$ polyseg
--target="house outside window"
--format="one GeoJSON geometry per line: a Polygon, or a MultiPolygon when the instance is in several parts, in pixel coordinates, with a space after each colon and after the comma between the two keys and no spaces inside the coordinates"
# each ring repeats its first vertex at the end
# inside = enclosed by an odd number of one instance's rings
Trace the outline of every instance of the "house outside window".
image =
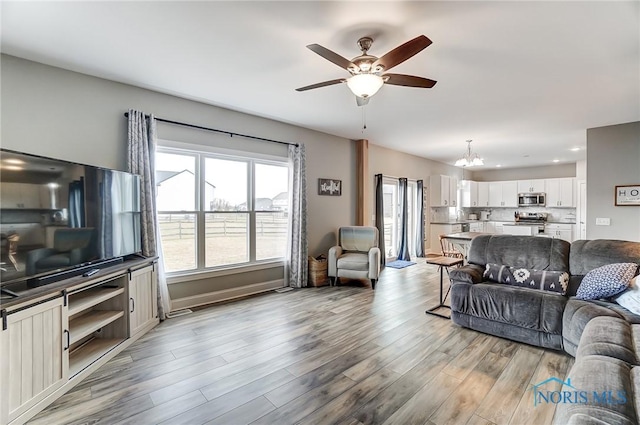
{"type": "Polygon", "coordinates": [[[159,148],[156,157],[157,210],[166,271],[171,275],[247,265],[282,259],[285,255],[288,224],[289,171],[287,162],[240,156],[171,148],[159,148]]]}

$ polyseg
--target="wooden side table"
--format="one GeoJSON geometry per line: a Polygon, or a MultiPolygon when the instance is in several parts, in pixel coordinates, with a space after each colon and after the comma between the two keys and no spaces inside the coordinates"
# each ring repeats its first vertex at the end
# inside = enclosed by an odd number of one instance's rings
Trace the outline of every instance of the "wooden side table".
{"type": "Polygon", "coordinates": [[[429,309],[424,313],[450,319],[450,315],[446,315],[442,313],[436,312],[439,308],[452,308],[444,303],[450,291],[450,286],[443,298],[443,275],[444,269],[455,266],[462,265],[464,260],[462,258],[441,256],[440,257],[427,258],[426,263],[429,264],[438,265],[440,268],[440,291],[439,304],[429,309]]]}

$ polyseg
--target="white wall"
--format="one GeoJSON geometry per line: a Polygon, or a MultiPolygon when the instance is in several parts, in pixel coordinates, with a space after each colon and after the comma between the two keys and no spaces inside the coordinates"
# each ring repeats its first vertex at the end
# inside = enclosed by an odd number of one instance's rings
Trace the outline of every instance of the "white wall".
{"type": "MultiPolygon", "coordinates": [[[[129,108],[138,109],[162,118],[187,122],[229,131],[289,142],[305,143],[307,150],[308,224],[309,253],[314,256],[325,252],[335,243],[335,232],[338,226],[355,224],[355,146],[350,140],[275,121],[103,79],[56,68],[6,55],[1,55],[1,134],[2,148],[121,170],[126,170],[126,120],[123,115],[129,108]],[[338,178],[343,181],[343,191],[340,197],[317,196],[317,178],[338,178]]],[[[254,141],[165,124],[158,124],[158,137],[162,139],[286,156],[286,146],[254,141]]],[[[195,285],[171,285],[172,296],[186,296],[215,289],[215,281],[207,281],[195,285]]]]}
{"type": "Polygon", "coordinates": [[[587,239],[616,239],[640,241],[640,206],[614,206],[614,191],[616,185],[640,185],[640,121],[623,124],[587,129],[587,239]],[[595,222],[596,218],[610,218],[610,226],[596,226],[595,222]]]}

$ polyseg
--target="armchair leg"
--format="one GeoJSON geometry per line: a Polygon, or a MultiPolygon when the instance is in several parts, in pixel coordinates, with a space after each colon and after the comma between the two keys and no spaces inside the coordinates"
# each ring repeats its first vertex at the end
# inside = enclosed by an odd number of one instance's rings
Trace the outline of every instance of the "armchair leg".
{"type": "Polygon", "coordinates": [[[371,279],[372,290],[375,290],[376,279],[371,279]]]}

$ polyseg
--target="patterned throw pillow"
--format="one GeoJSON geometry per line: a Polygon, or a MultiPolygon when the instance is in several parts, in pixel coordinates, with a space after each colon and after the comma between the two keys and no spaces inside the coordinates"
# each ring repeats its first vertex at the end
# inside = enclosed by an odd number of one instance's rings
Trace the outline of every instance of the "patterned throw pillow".
{"type": "Polygon", "coordinates": [[[623,291],[628,287],[630,282],[635,275],[639,265],[635,263],[614,263],[597,268],[592,270],[585,275],[576,293],[576,298],[586,300],[592,300],[611,297],[623,291]]]}
{"type": "Polygon", "coordinates": [[[488,263],[484,273],[484,278],[494,282],[516,286],[558,293],[565,296],[567,289],[569,280],[569,276],[567,272],[557,271],[537,270],[522,268],[518,268],[488,263]]]}

